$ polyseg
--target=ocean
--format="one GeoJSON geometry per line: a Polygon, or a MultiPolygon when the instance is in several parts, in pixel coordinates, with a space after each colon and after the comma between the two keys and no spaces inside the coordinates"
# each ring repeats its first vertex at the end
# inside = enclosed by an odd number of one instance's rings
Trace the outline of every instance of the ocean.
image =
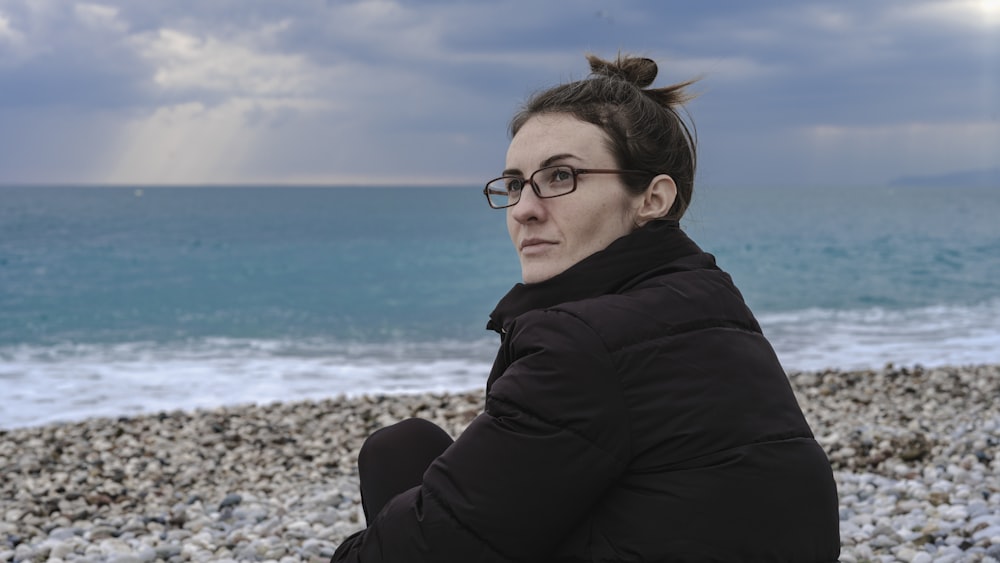
{"type": "MultiPolygon", "coordinates": [[[[362,394],[482,389],[497,345],[496,335],[484,329],[490,310],[519,278],[518,262],[506,234],[503,212],[489,210],[479,188],[390,187],[378,188],[258,187],[9,187],[0,187],[0,428],[157,411],[362,394]]],[[[681,226],[733,276],[788,371],[926,365],[1000,363],[1000,188],[870,187],[801,188],[701,186],[681,226]]]]}

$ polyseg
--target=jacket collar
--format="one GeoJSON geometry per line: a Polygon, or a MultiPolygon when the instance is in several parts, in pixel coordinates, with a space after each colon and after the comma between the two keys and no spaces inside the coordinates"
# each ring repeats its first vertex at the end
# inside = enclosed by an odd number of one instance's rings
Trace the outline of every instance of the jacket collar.
{"type": "Polygon", "coordinates": [[[617,292],[643,274],[686,256],[701,253],[701,249],[680,230],[678,220],[657,220],[650,223],[614,241],[605,249],[585,258],[558,275],[542,282],[530,284],[518,283],[502,298],[492,313],[486,328],[502,333],[516,317],[528,311],[545,308],[568,302],[617,292]]]}

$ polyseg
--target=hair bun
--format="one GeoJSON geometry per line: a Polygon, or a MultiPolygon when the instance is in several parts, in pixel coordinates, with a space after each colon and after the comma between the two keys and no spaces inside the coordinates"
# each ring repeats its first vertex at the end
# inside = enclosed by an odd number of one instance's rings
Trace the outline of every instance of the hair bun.
{"type": "Polygon", "coordinates": [[[614,62],[604,60],[594,55],[587,55],[587,59],[590,64],[591,72],[594,74],[607,76],[624,80],[633,84],[640,88],[644,88],[652,84],[656,77],[658,70],[657,64],[650,58],[626,56],[619,55],[614,62]]]}

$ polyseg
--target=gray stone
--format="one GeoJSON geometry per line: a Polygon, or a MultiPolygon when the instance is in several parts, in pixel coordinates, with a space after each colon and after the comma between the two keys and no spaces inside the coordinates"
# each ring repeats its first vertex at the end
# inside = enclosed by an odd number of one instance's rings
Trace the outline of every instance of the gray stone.
{"type": "Polygon", "coordinates": [[[155,554],[157,558],[167,560],[173,557],[182,555],[182,547],[179,545],[166,545],[164,546],[159,546],[155,548],[155,554]]]}
{"type": "Polygon", "coordinates": [[[229,494],[220,502],[219,507],[220,512],[225,508],[239,505],[243,501],[243,497],[241,495],[233,493],[234,494],[229,494]]]}
{"type": "Polygon", "coordinates": [[[878,548],[885,548],[897,546],[899,542],[893,539],[886,535],[878,535],[868,543],[873,547],[878,548]]]}
{"type": "Polygon", "coordinates": [[[109,526],[96,526],[84,535],[91,541],[95,541],[103,539],[115,537],[119,535],[118,530],[109,526]]]}
{"type": "Polygon", "coordinates": [[[232,517],[238,521],[245,521],[253,523],[258,523],[266,519],[269,513],[267,509],[263,507],[244,507],[242,506],[233,510],[232,517]]]}
{"type": "MultiPolygon", "coordinates": [[[[54,459],[52,466],[30,476],[6,473],[11,490],[64,489],[57,518],[36,518],[37,498],[0,497],[0,563],[27,555],[79,561],[107,561],[109,555],[168,561],[199,559],[326,561],[343,538],[364,526],[356,472],[357,450],[374,425],[422,415],[457,435],[481,408],[481,391],[466,394],[371,397],[226,408],[130,418],[125,432],[101,420],[8,431],[0,443],[0,457],[13,451],[28,458],[54,459]],[[286,445],[309,455],[313,460],[288,471],[286,445]],[[88,444],[98,443],[114,456],[80,464],[95,451],[88,444]],[[127,491],[125,500],[107,503],[97,492],[127,491]],[[222,439],[209,448],[202,447],[202,437],[211,433],[222,439]],[[61,444],[62,456],[45,456],[51,443],[61,444]],[[225,433],[212,432],[211,424],[223,425],[225,433]]],[[[913,562],[1000,560],[995,526],[1000,526],[1000,492],[983,485],[1000,481],[1000,462],[983,463],[976,451],[995,454],[1000,413],[1000,366],[908,370],[897,368],[851,372],[833,371],[788,378],[820,443],[829,454],[839,492],[842,559],[845,563],[907,560],[913,562]],[[915,443],[914,459],[907,461],[898,454],[915,443]]]]}
{"type": "Polygon", "coordinates": [[[56,540],[66,540],[76,536],[82,536],[84,532],[83,528],[73,527],[57,527],[49,532],[49,538],[56,540]]]}
{"type": "Polygon", "coordinates": [[[1000,537],[1000,525],[993,525],[976,531],[972,536],[973,540],[977,541],[994,537],[1000,537]]]}
{"type": "Polygon", "coordinates": [[[69,554],[74,552],[74,544],[69,541],[57,541],[52,546],[49,557],[59,559],[65,559],[69,554]]]}

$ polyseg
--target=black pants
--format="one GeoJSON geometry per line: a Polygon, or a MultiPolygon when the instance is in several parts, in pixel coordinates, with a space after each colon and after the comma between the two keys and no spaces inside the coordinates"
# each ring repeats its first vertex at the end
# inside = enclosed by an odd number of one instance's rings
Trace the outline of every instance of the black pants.
{"type": "Polygon", "coordinates": [[[362,501],[366,522],[370,524],[373,519],[392,498],[405,491],[421,484],[424,473],[431,463],[453,443],[452,438],[443,429],[424,419],[411,418],[377,430],[366,439],[359,453],[358,464],[362,501]]]}

